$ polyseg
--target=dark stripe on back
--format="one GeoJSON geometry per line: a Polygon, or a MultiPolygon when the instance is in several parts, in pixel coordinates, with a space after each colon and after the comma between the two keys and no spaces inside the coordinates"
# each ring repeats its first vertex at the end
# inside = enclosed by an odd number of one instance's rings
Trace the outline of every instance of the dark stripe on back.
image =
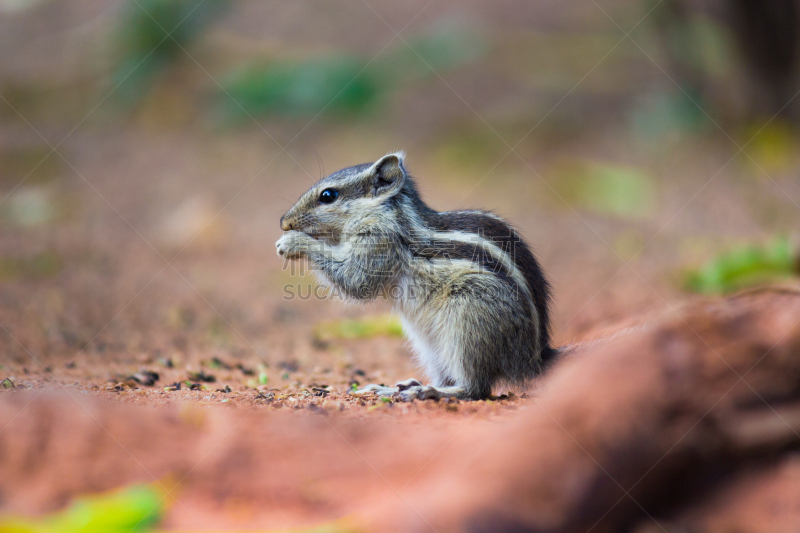
{"type": "MultiPolygon", "coordinates": [[[[538,315],[540,349],[544,350],[550,346],[550,332],[549,309],[551,298],[551,289],[542,269],[532,252],[514,229],[506,223],[488,214],[480,212],[450,212],[440,213],[430,208],[421,198],[413,178],[409,176],[402,192],[389,200],[389,204],[395,211],[407,235],[412,235],[412,224],[404,212],[403,205],[404,201],[410,202],[414,210],[421,218],[424,225],[435,231],[461,231],[467,233],[475,233],[492,242],[511,257],[525,279],[538,315]]],[[[503,271],[503,275],[513,283],[508,273],[503,271]]]]}
{"type": "Polygon", "coordinates": [[[477,243],[470,243],[459,241],[443,239],[427,240],[420,243],[413,242],[408,244],[414,256],[426,259],[466,260],[476,264],[493,273],[516,288],[517,284],[503,263],[477,243]]]}
{"type": "Polygon", "coordinates": [[[511,226],[487,214],[475,212],[452,212],[450,213],[438,213],[434,216],[427,216],[425,221],[438,231],[458,231],[475,233],[492,242],[511,257],[525,278],[537,312],[540,324],[540,347],[544,348],[550,345],[549,319],[550,287],[538,262],[526,244],[511,226]]]}

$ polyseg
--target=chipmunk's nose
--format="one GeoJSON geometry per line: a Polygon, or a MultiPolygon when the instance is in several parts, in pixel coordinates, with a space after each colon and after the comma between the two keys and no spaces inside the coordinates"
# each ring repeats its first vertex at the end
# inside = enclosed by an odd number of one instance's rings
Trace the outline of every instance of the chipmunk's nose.
{"type": "Polygon", "coordinates": [[[282,230],[284,231],[288,231],[292,229],[292,224],[287,220],[285,214],[280,220],[280,225],[282,230]]]}

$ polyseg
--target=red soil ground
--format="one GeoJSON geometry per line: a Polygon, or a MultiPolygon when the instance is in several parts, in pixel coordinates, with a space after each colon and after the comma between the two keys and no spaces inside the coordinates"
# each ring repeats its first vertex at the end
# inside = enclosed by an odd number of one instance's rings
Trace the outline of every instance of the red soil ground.
{"type": "Polygon", "coordinates": [[[603,340],[578,345],[524,396],[491,402],[417,402],[399,405],[351,398],[332,392],[327,398],[255,399],[254,393],[237,395],[223,407],[213,401],[180,403],[158,409],[101,398],[109,395],[153,406],[164,401],[162,391],[91,392],[68,387],[43,391],[9,390],[0,396],[0,491],[3,511],[38,513],[58,508],[77,495],[141,481],[161,483],[171,493],[167,527],[186,530],[307,526],[344,518],[357,531],[696,531],[721,532],[738,531],[790,532],[800,530],[800,454],[800,294],[789,290],[764,290],[716,301],[697,301],[603,340]]]}

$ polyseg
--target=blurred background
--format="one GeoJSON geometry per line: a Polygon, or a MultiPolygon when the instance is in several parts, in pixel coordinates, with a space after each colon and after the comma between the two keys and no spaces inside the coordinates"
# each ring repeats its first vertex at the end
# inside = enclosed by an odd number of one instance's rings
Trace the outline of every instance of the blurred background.
{"type": "Polygon", "coordinates": [[[387,302],[364,308],[306,298],[312,277],[286,269],[274,252],[281,215],[308,186],[327,173],[402,149],[426,199],[435,209],[487,208],[512,220],[535,250],[555,285],[554,334],[559,344],[586,337],[606,325],[654,309],[668,309],[693,294],[720,294],[762,282],[796,283],[800,219],[800,82],[798,70],[800,2],[739,0],[441,1],[266,2],[253,0],[0,0],[0,325],[3,374],[37,380],[57,365],[62,379],[101,384],[145,362],[189,367],[216,358],[258,366],[275,387],[302,384],[320,374],[346,385],[354,368],[374,379],[404,378],[414,371],[392,320],[359,318],[387,314],[387,302]]]}

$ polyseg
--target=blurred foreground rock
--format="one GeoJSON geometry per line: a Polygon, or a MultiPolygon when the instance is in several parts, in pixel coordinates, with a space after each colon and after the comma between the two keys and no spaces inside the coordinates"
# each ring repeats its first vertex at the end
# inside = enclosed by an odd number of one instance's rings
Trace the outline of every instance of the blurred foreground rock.
{"type": "Polygon", "coordinates": [[[399,504],[393,516],[410,520],[419,531],[432,526],[438,531],[542,531],[585,532],[626,531],[638,525],[641,531],[799,531],[800,525],[800,406],[800,296],[794,291],[781,292],[765,291],[711,303],[703,302],[686,306],[639,331],[580,348],[552,372],[538,392],[529,411],[479,442],[464,446],[428,473],[424,495],[418,487],[407,500],[419,512],[414,516],[399,504]]]}

